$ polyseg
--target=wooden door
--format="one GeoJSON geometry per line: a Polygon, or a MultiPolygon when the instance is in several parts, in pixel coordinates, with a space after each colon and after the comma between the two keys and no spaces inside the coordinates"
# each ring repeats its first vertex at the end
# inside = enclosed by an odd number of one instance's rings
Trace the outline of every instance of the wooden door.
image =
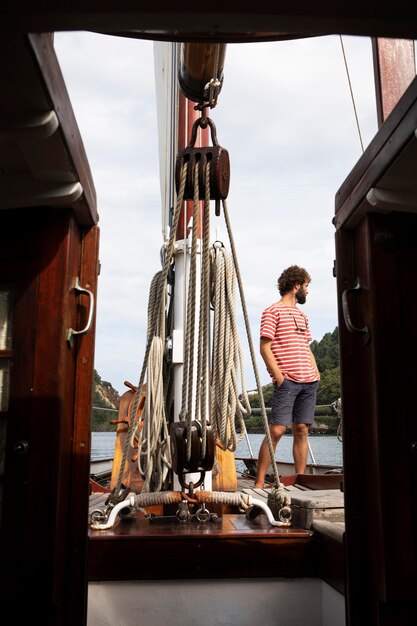
{"type": "Polygon", "coordinates": [[[1,474],[2,490],[0,516],[1,526],[1,566],[2,610],[16,616],[16,623],[26,623],[35,619],[49,625],[85,623],[87,592],[86,570],[90,423],[93,367],[94,323],[88,334],[74,335],[72,347],[67,340],[68,328],[82,329],[86,322],[92,302],[74,287],[76,278],[96,293],[98,228],[81,229],[70,212],[31,211],[5,212],[0,213],[0,280],[8,310],[9,343],[0,355],[8,375],[3,381],[3,403],[1,415],[2,437],[0,444],[2,463],[1,474]]]}
{"type": "Polygon", "coordinates": [[[417,247],[414,241],[417,230],[417,215],[396,212],[388,214],[367,213],[353,229],[341,228],[336,233],[337,275],[340,329],[345,489],[347,613],[349,626],[360,623],[398,626],[415,624],[417,579],[417,425],[414,402],[417,374],[416,354],[417,340],[417,299],[415,293],[417,278],[417,247]]]}

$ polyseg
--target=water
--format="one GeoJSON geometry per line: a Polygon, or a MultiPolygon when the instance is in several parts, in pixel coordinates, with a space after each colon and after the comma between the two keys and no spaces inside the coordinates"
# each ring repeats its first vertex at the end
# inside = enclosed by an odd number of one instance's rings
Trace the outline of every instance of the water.
{"type": "MultiPolygon", "coordinates": [[[[335,435],[310,435],[309,438],[310,447],[316,463],[320,464],[336,466],[342,466],[342,444],[335,435]]],[[[96,460],[109,458],[113,458],[115,440],[116,432],[92,432],[92,449],[91,456],[92,460],[96,460]]],[[[276,455],[277,460],[284,462],[292,462],[292,445],[293,439],[291,433],[283,436],[277,448],[276,455]]],[[[260,446],[263,438],[263,434],[249,434],[248,436],[254,457],[257,458],[260,446]]],[[[251,457],[250,451],[245,436],[239,443],[235,455],[237,457],[251,457]]],[[[237,461],[237,469],[241,471],[243,467],[237,461]]]]}
{"type": "Polygon", "coordinates": [[[108,459],[113,458],[116,434],[115,432],[92,432],[91,451],[91,460],[97,460],[108,459]]]}

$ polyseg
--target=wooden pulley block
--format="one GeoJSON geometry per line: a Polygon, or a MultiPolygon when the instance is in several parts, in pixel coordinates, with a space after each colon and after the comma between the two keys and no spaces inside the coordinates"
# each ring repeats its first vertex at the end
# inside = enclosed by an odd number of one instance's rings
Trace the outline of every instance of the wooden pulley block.
{"type": "Polygon", "coordinates": [[[203,435],[202,430],[201,423],[197,421],[192,421],[191,432],[191,456],[189,461],[187,461],[187,423],[182,421],[172,423],[170,427],[171,452],[172,456],[172,466],[174,471],[177,475],[188,473],[208,471],[212,469],[214,463],[215,445],[215,439],[210,425],[207,425],[206,440],[206,449],[205,456],[202,458],[202,439],[203,435]]]}
{"type": "Polygon", "coordinates": [[[218,145],[214,123],[210,118],[206,118],[203,122],[201,117],[194,122],[190,143],[187,147],[178,153],[176,161],[176,169],[175,176],[177,193],[179,192],[181,181],[181,171],[184,163],[188,163],[184,194],[184,200],[190,200],[194,198],[195,171],[197,162],[199,169],[198,177],[199,195],[199,200],[205,200],[206,175],[207,163],[210,162],[210,199],[218,201],[226,199],[228,194],[230,182],[230,164],[228,151],[224,148],[218,145]],[[198,127],[206,123],[210,126],[213,146],[201,147],[194,147],[198,127]]]}

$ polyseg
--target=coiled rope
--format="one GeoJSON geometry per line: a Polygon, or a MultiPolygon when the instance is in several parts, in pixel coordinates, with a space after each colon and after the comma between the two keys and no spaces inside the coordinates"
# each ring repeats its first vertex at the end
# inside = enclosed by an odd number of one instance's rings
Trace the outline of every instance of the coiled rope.
{"type": "Polygon", "coordinates": [[[137,494],[134,498],[134,506],[136,510],[149,506],[161,504],[171,504],[178,503],[185,499],[190,502],[199,503],[217,503],[233,505],[238,507],[242,510],[246,510],[250,505],[250,496],[242,492],[229,492],[209,491],[197,490],[191,498],[186,494],[178,491],[170,491],[155,493],[145,493],[137,494]]]}
{"type": "MultiPolygon", "coordinates": [[[[188,164],[184,162],[181,173],[180,188],[178,194],[169,238],[166,246],[164,263],[162,271],[156,274],[151,284],[148,311],[148,332],[144,359],[138,386],[130,406],[129,415],[129,425],[118,477],[114,492],[118,493],[121,489],[123,474],[130,446],[140,426],[135,422],[137,411],[144,385],[145,377],[149,364],[151,348],[153,343],[152,360],[154,365],[156,359],[160,365],[160,360],[156,353],[163,348],[165,341],[165,323],[166,289],[167,275],[175,253],[175,238],[184,195],[188,164]],[[154,336],[158,338],[153,342],[154,336]]],[[[143,414],[143,422],[138,439],[139,451],[138,460],[139,468],[146,472],[143,491],[151,488],[155,491],[162,483],[161,476],[157,475],[161,468],[161,459],[166,458],[169,463],[170,448],[166,430],[164,429],[166,439],[161,442],[155,437],[151,436],[153,416],[150,410],[146,408],[149,394],[153,397],[154,393],[147,384],[147,397],[143,414]],[[151,468],[153,475],[153,480],[148,472],[151,468]]],[[[161,401],[155,398],[154,405],[161,412],[161,401]]],[[[157,376],[158,388],[156,394],[160,396],[161,392],[160,381],[157,376]]],[[[160,423],[161,419],[156,420],[160,423]]]]}
{"type": "Polygon", "coordinates": [[[239,440],[244,437],[245,429],[244,415],[248,417],[251,413],[251,408],[247,394],[242,350],[237,327],[236,308],[236,272],[232,258],[223,245],[216,241],[211,250],[211,265],[212,303],[214,311],[213,332],[212,367],[212,411],[211,416],[216,435],[221,445],[224,450],[235,451],[239,440]],[[240,426],[241,438],[236,437],[236,417],[240,426]],[[239,372],[242,392],[240,399],[239,388],[239,372]]]}

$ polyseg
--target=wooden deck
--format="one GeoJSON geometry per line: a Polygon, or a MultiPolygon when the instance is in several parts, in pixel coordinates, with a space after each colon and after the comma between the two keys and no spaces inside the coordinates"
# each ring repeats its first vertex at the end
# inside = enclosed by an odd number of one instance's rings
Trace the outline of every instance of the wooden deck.
{"type": "MultiPolygon", "coordinates": [[[[335,493],[324,494],[322,490],[316,490],[303,486],[286,486],[290,492],[294,511],[300,501],[309,503],[305,508],[311,513],[311,502],[317,501],[319,505],[315,512],[320,516],[313,520],[310,515],[310,528],[304,528],[294,523],[288,528],[272,527],[263,513],[252,519],[241,513],[222,513],[215,522],[182,524],[178,522],[151,521],[139,513],[132,519],[119,519],[113,528],[108,530],[89,530],[89,546],[88,575],[90,581],[109,580],[133,580],[209,578],[296,577],[320,577],[326,580],[339,591],[344,592],[343,567],[343,520],[328,520],[321,512],[326,511],[325,500],[329,497],[330,509],[335,510],[335,493]]],[[[241,478],[237,488],[267,503],[270,489],[253,489],[253,481],[241,478]]],[[[90,511],[103,505],[107,494],[96,493],[90,496],[90,511]]]]}

